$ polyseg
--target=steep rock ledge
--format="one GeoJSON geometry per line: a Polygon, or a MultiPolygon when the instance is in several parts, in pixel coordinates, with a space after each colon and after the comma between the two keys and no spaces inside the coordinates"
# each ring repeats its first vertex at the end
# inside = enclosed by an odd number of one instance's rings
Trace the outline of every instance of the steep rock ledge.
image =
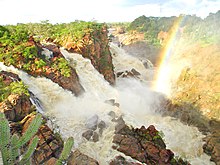
{"type": "Polygon", "coordinates": [[[16,44],[12,48],[8,45],[4,46],[2,50],[4,50],[0,56],[0,60],[7,66],[12,65],[17,68],[23,70],[29,74],[36,77],[39,76],[43,76],[50,79],[54,82],[58,84],[65,89],[69,90],[77,96],[81,94],[84,90],[79,81],[78,75],[74,69],[70,67],[67,61],[61,53],[59,49],[56,45],[43,45],[38,42],[35,42],[34,38],[30,37],[27,41],[23,41],[16,44]],[[43,53],[44,49],[52,52],[50,58],[48,55],[43,53]],[[8,55],[11,54],[12,56],[8,55]]]}
{"type": "Polygon", "coordinates": [[[92,64],[104,77],[111,85],[115,84],[115,77],[113,69],[112,58],[111,53],[109,49],[109,44],[107,26],[103,25],[101,25],[101,27],[94,30],[86,33],[83,37],[78,45],[74,43],[74,42],[70,40],[65,43],[63,43],[63,45],[68,51],[78,53],[83,55],[83,57],[90,59],[92,64]]]}
{"type": "MultiPolygon", "coordinates": [[[[0,73],[1,81],[1,85],[3,93],[2,92],[3,97],[0,103],[0,112],[4,113],[6,117],[10,122],[11,133],[20,136],[23,134],[28,127],[31,121],[35,116],[36,110],[30,101],[30,94],[25,86],[18,86],[21,82],[18,76],[12,73],[2,71],[0,73]],[[4,91],[5,88],[8,91],[4,91]]],[[[44,122],[38,130],[37,135],[39,138],[39,142],[37,147],[32,157],[32,164],[39,164],[44,163],[51,158],[57,159],[61,152],[63,147],[63,143],[62,139],[58,136],[48,127],[46,123],[46,118],[44,122]]]]}
{"type": "MultiPolygon", "coordinates": [[[[58,84],[65,89],[67,89],[71,91],[77,96],[81,94],[84,90],[82,86],[79,82],[79,78],[74,68],[68,66],[69,71],[68,76],[62,75],[62,69],[61,72],[53,69],[50,67],[47,68],[45,72],[41,72],[42,75],[50,79],[54,82],[58,84]]],[[[64,57],[60,51],[59,47],[55,45],[42,45],[38,43],[39,44],[35,44],[39,47],[37,48],[45,48],[52,52],[53,53],[53,57],[49,60],[52,61],[52,65],[57,61],[59,61],[59,59],[63,59],[64,61],[64,57]]]]}

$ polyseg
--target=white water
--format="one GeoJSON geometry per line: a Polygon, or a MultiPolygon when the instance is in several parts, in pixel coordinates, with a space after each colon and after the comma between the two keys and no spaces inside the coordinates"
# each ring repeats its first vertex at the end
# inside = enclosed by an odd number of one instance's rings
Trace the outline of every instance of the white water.
{"type": "MultiPolygon", "coordinates": [[[[203,136],[196,128],[187,126],[176,120],[170,117],[162,117],[159,113],[154,110],[158,108],[161,96],[153,91],[143,82],[133,79],[121,79],[117,80],[116,88],[111,87],[97,71],[93,67],[88,59],[84,59],[81,55],[68,53],[64,50],[61,51],[65,56],[76,69],[82,84],[86,91],[82,96],[76,97],[68,91],[64,90],[56,84],[45,78],[35,78],[30,76],[25,73],[11,67],[7,67],[0,65],[0,69],[11,71],[18,74],[23,81],[29,86],[29,88],[41,101],[45,110],[48,115],[55,118],[55,122],[60,128],[62,136],[65,138],[73,136],[75,140],[75,148],[79,148],[84,153],[99,161],[101,165],[108,164],[111,159],[120,153],[111,148],[114,129],[114,124],[108,114],[110,111],[114,111],[118,116],[122,114],[125,121],[135,127],[139,127],[143,125],[147,127],[151,124],[155,125],[158,130],[162,130],[165,135],[164,139],[168,148],[175,152],[175,154],[187,159],[194,165],[208,165],[214,164],[209,161],[210,157],[202,153],[202,140],[203,136]],[[91,117],[96,114],[99,116],[99,119],[105,121],[107,125],[107,129],[105,129],[99,141],[95,143],[86,141],[81,135],[86,129],[85,122],[91,117]],[[114,98],[120,104],[120,108],[108,104],[103,101],[114,98]]],[[[130,57],[127,57],[126,54],[117,55],[117,62],[114,61],[115,66],[115,70],[126,69],[126,66],[132,67],[133,60],[129,61],[130,57]],[[120,64],[124,65],[121,68],[120,64]]],[[[148,73],[140,66],[135,64],[136,69],[143,74],[148,73]]],[[[142,75],[143,78],[147,78],[146,75],[142,75]]]]}
{"type": "Polygon", "coordinates": [[[114,44],[111,44],[111,51],[113,60],[114,70],[115,73],[119,72],[123,72],[127,70],[127,71],[131,71],[131,69],[135,69],[137,71],[142,75],[138,77],[141,79],[139,80],[146,81],[152,80],[153,76],[153,68],[151,68],[153,65],[154,64],[149,64],[149,67],[150,69],[146,69],[142,62],[138,59],[134,57],[129,55],[130,54],[125,53],[125,51],[114,44]]]}

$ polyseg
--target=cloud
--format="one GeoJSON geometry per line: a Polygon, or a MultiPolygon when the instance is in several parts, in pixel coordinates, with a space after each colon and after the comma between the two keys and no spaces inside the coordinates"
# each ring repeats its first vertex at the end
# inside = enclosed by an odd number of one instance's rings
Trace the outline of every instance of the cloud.
{"type": "Polygon", "coordinates": [[[53,23],[69,22],[77,20],[83,20],[87,21],[96,20],[102,22],[107,22],[132,21],[136,18],[142,15],[151,16],[177,16],[180,14],[196,14],[199,16],[203,17],[207,16],[210,12],[215,12],[219,10],[220,2],[219,0],[134,0],[136,1],[130,0],[81,0],[77,1],[69,0],[37,0],[39,1],[31,0],[0,0],[1,9],[0,12],[0,24],[11,24],[33,22],[39,22],[42,20],[49,20],[53,23]]]}

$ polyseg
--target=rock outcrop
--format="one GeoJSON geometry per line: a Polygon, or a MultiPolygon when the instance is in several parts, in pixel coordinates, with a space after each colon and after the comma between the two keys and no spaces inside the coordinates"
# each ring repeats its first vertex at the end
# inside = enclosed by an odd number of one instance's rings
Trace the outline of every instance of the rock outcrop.
{"type": "Polygon", "coordinates": [[[129,77],[138,78],[136,79],[140,78],[138,76],[142,75],[141,74],[133,68],[129,71],[127,69],[126,71],[118,72],[116,73],[117,77],[120,77],[125,78],[129,77]]]}
{"type": "MultiPolygon", "coordinates": [[[[63,75],[62,73],[63,72],[56,69],[55,69],[49,65],[47,66],[36,72],[37,71],[35,71],[31,73],[33,75],[37,75],[44,76],[50,79],[54,82],[58,84],[65,89],[69,90],[75,94],[77,96],[81,94],[84,90],[80,83],[79,84],[79,79],[75,69],[69,66],[68,67],[68,76],[63,75]]],[[[41,55],[42,53],[43,48],[49,50],[52,54],[51,58],[47,59],[50,61],[51,65],[57,61],[59,61],[59,59],[66,60],[60,51],[59,47],[53,44],[43,45],[40,44],[33,41],[32,41],[38,48],[40,52],[41,55]]]]}
{"type": "Polygon", "coordinates": [[[95,160],[94,159],[89,157],[90,156],[85,155],[78,150],[75,151],[71,153],[67,163],[67,165],[99,165],[99,163],[95,160]]]}
{"type": "Polygon", "coordinates": [[[142,163],[131,162],[125,159],[123,156],[119,155],[120,156],[116,156],[114,160],[111,161],[109,165],[142,165],[142,163]]]}
{"type": "MultiPolygon", "coordinates": [[[[0,103],[0,112],[4,113],[7,119],[10,121],[11,133],[20,136],[27,130],[28,126],[35,116],[35,114],[34,114],[36,110],[34,106],[32,104],[30,100],[30,95],[28,95],[24,93],[20,93],[12,94],[14,93],[9,93],[7,97],[1,102],[0,103]]],[[[63,147],[63,143],[62,139],[58,136],[48,127],[46,123],[46,118],[44,124],[42,124],[38,131],[36,135],[40,138],[39,139],[38,145],[33,155],[32,156],[32,164],[47,164],[46,162],[50,159],[56,160],[59,156],[61,152],[63,147]]],[[[0,76],[2,77],[2,81],[3,85],[10,86],[11,83],[16,82],[20,82],[20,80],[18,76],[12,73],[2,71],[1,73],[0,71],[0,76]]],[[[22,89],[18,89],[16,90],[20,90],[22,89]]]]}
{"type": "Polygon", "coordinates": [[[56,45],[43,45],[35,41],[33,37],[29,37],[28,41],[19,42],[15,44],[13,48],[11,48],[7,45],[8,46],[3,47],[1,57],[1,62],[8,66],[12,65],[17,68],[26,72],[31,75],[36,77],[39,76],[43,76],[50,79],[54,82],[58,84],[65,89],[69,90],[77,96],[81,94],[84,90],[80,83],[79,84],[79,79],[75,69],[70,67],[67,61],[61,53],[59,49],[56,45]],[[13,56],[9,56],[5,53],[13,54],[13,56]]]}
{"type": "Polygon", "coordinates": [[[113,146],[113,148],[138,161],[150,165],[177,165],[179,164],[184,165],[189,165],[189,163],[185,162],[181,159],[176,160],[174,157],[174,153],[170,150],[165,148],[167,147],[166,146],[161,137],[159,132],[157,131],[153,125],[151,125],[147,128],[146,129],[143,125],[140,129],[136,128],[131,128],[125,124],[124,120],[121,117],[115,121],[117,122],[115,133],[116,133],[113,139],[113,143],[117,144],[113,146]]]}
{"type": "MultiPolygon", "coordinates": [[[[10,88],[7,88],[9,93],[5,94],[3,90],[1,91],[3,96],[0,101],[0,112],[4,113],[6,117],[10,123],[10,130],[12,134],[16,134],[19,136],[23,135],[28,128],[31,122],[34,118],[36,114],[36,108],[32,104],[30,100],[30,95],[28,89],[22,86],[21,87],[25,89],[21,89],[17,88],[16,92],[11,90],[10,88]]],[[[31,158],[31,163],[34,165],[44,164],[47,165],[55,165],[63,149],[63,141],[59,133],[55,133],[47,124],[47,118],[43,116],[43,123],[38,130],[36,134],[38,136],[39,140],[38,144],[31,158]]],[[[79,164],[92,165],[98,165],[98,162],[77,150],[70,154],[68,161],[68,165],[75,165],[79,164]]],[[[0,80],[1,88],[10,87],[10,84],[14,82],[18,83],[22,81],[17,75],[9,72],[1,71],[0,74],[0,80]]],[[[96,124],[99,130],[103,130],[105,126],[102,121],[96,124]]]]}
{"type": "MultiPolygon", "coordinates": [[[[23,93],[19,94],[15,93],[10,93],[9,89],[6,89],[8,90],[4,92],[4,91],[1,92],[2,98],[4,94],[5,95],[6,95],[5,93],[9,92],[5,99],[1,102],[0,103],[0,112],[4,113],[7,119],[11,121],[15,121],[16,122],[22,120],[25,116],[34,111],[34,109],[28,95],[27,95],[23,93]]],[[[2,82],[3,86],[8,86],[13,82],[20,82],[20,78],[15,74],[9,72],[1,71],[0,74],[1,80],[1,84],[2,82]]]]}
{"type": "Polygon", "coordinates": [[[113,69],[112,58],[111,53],[109,49],[109,44],[107,27],[103,24],[102,27],[91,32],[86,34],[82,39],[81,43],[80,48],[75,46],[75,44],[70,41],[63,45],[68,51],[77,53],[82,54],[83,57],[90,59],[92,64],[104,77],[109,83],[113,85],[115,82],[115,77],[113,69]]]}
{"type": "MultiPolygon", "coordinates": [[[[38,165],[39,164],[51,164],[48,162],[51,162],[53,160],[55,163],[58,158],[63,148],[63,141],[58,134],[55,134],[46,124],[42,124],[38,130],[37,134],[36,134],[39,138],[39,140],[37,148],[36,148],[34,153],[32,156],[32,164],[38,165]]],[[[28,127],[30,122],[32,121],[35,116],[34,114],[31,114],[27,116],[21,121],[22,125],[22,131],[21,129],[22,134],[25,132],[28,127]]]]}

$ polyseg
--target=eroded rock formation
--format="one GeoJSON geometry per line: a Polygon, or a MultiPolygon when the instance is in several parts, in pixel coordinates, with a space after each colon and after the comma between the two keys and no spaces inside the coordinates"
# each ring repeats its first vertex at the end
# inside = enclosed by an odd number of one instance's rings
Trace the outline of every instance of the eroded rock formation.
{"type": "MultiPolygon", "coordinates": [[[[141,128],[131,128],[125,124],[124,120],[121,117],[116,120],[117,123],[115,133],[116,133],[113,139],[113,143],[117,144],[113,146],[113,148],[136,160],[149,165],[179,165],[177,164],[185,165],[189,165],[189,163],[185,162],[181,159],[176,160],[174,157],[174,153],[170,150],[165,148],[167,147],[166,146],[161,137],[159,131],[157,131],[153,125],[151,125],[147,128],[146,129],[143,125],[141,128]]],[[[118,162],[117,159],[114,161],[118,162]]]]}
{"type": "Polygon", "coordinates": [[[109,48],[109,44],[107,27],[106,26],[102,26],[101,30],[97,29],[90,33],[87,33],[82,39],[81,46],[80,48],[76,47],[74,43],[69,42],[65,44],[64,45],[64,46],[68,51],[78,53],[83,55],[83,57],[90,59],[92,64],[104,77],[110,84],[114,84],[115,82],[115,77],[113,69],[112,58],[109,48]]]}

